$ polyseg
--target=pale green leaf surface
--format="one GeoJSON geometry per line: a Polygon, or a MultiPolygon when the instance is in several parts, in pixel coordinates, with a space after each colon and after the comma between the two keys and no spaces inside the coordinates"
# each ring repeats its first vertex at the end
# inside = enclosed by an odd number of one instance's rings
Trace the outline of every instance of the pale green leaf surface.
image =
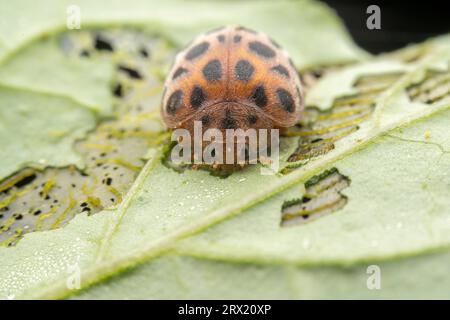
{"type": "MultiPolygon", "coordinates": [[[[260,176],[258,167],[249,168],[222,180],[203,171],[176,172],[161,164],[161,152],[150,153],[150,159],[124,200],[118,207],[98,213],[93,217],[79,215],[65,227],[58,230],[28,234],[14,248],[0,248],[0,297],[62,297],[74,293],[67,284],[74,266],[80,270],[83,288],[172,249],[184,255],[196,255],[198,259],[168,256],[146,264],[133,272],[86,293],[96,297],[112,297],[119,291],[138,297],[214,297],[213,288],[220,286],[216,297],[247,297],[257,289],[273,298],[325,297],[352,292],[369,295],[366,288],[354,279],[365,279],[358,266],[350,271],[321,266],[311,269],[302,269],[297,265],[344,264],[373,259],[377,260],[394,259],[388,265],[395,289],[380,297],[388,297],[407,293],[411,278],[397,278],[405,265],[398,257],[447,247],[448,243],[448,184],[448,138],[444,131],[448,128],[448,102],[432,105],[408,102],[402,89],[423,76],[423,70],[434,65],[437,61],[418,64],[381,98],[373,117],[355,133],[337,142],[334,150],[311,161],[288,175],[260,176]],[[344,209],[308,225],[286,228],[279,227],[281,205],[284,200],[301,196],[303,183],[312,176],[334,166],[353,181],[343,192],[350,199],[344,209]],[[334,279],[339,286],[333,291],[319,280],[334,279]],[[422,130],[430,131],[430,139],[424,143],[420,137],[422,130]],[[208,259],[223,259],[234,263],[216,262],[208,259]],[[417,201],[411,201],[410,193],[417,193],[417,201]],[[192,235],[184,241],[176,241],[192,235]]],[[[320,6],[306,1],[298,4],[298,11],[293,10],[292,3],[284,2],[274,8],[271,4],[250,2],[243,4],[219,2],[210,12],[211,3],[195,2],[189,4],[192,14],[187,16],[185,7],[166,2],[151,10],[145,10],[152,2],[137,2],[120,11],[118,2],[105,6],[96,2],[82,3],[81,8],[85,24],[132,23],[154,27],[171,26],[169,36],[182,42],[198,30],[227,23],[248,21],[247,25],[268,32],[290,51],[299,66],[348,61],[359,57],[336,19],[320,6]],[[319,30],[312,24],[317,18],[333,31],[319,30]],[[295,41],[308,34],[314,41],[295,41]],[[288,20],[293,22],[291,31],[285,29],[288,20]],[[337,50],[322,50],[327,45],[337,50]]],[[[66,2],[59,2],[43,14],[38,7],[29,24],[19,24],[17,31],[9,27],[30,14],[16,15],[12,4],[2,3],[8,25],[0,36],[9,46],[8,55],[34,37],[63,26],[66,2]]],[[[58,110],[42,114],[67,128],[75,116],[57,122],[58,112],[69,106],[71,111],[88,114],[93,124],[92,111],[65,98],[55,96],[75,97],[71,86],[60,85],[47,99],[61,100],[58,110]]],[[[448,258],[446,254],[432,259],[421,258],[411,277],[448,258]]],[[[14,78],[16,85],[44,92],[55,86],[32,86],[24,75],[14,78]]],[[[96,105],[99,91],[92,91],[76,101],[96,105]]],[[[426,278],[409,294],[419,296],[420,290],[431,286],[435,278],[426,278]]],[[[363,67],[341,76],[354,80],[358,75],[372,72],[363,67]]],[[[343,90],[327,92],[331,99],[349,90],[350,79],[343,90]]],[[[77,121],[70,134],[82,132],[85,121],[77,121]]],[[[282,149],[286,157],[292,147],[289,143],[282,149]]],[[[13,68],[19,69],[28,62],[25,58],[13,68]]],[[[56,154],[66,157],[72,153],[67,149],[56,154]]],[[[28,117],[31,108],[27,102],[24,113],[28,117]]],[[[25,91],[24,95],[46,96],[25,91]]],[[[8,111],[11,117],[18,117],[15,111],[8,111]]],[[[49,109],[53,104],[46,100],[44,104],[49,109]]],[[[38,129],[43,125],[37,117],[38,129]]],[[[438,274],[442,274],[442,268],[436,268],[438,274]]]]}
{"type": "Polygon", "coordinates": [[[79,214],[67,228],[55,230],[50,232],[29,233],[16,247],[0,250],[3,271],[0,280],[1,291],[0,296],[4,299],[9,298],[21,298],[23,293],[31,289],[36,290],[57,281],[68,281],[67,276],[92,263],[95,259],[96,250],[101,239],[100,237],[105,230],[109,215],[100,214],[87,218],[85,214],[79,214]]]}
{"type": "Polygon", "coordinates": [[[368,75],[373,75],[387,73],[402,73],[412,68],[396,61],[375,61],[377,60],[352,66],[341,72],[332,74],[317,83],[308,93],[305,103],[309,106],[315,106],[322,110],[326,110],[330,108],[335,97],[354,94],[355,90],[353,87],[354,82],[358,80],[358,78],[361,74],[368,75]]]}
{"type": "Polygon", "coordinates": [[[95,286],[75,297],[77,299],[449,299],[450,295],[448,291],[450,284],[448,274],[449,253],[445,252],[404,259],[400,259],[375,264],[381,269],[381,290],[368,290],[367,280],[370,275],[367,271],[368,264],[355,265],[346,267],[328,266],[310,268],[281,265],[236,264],[232,263],[169,255],[156,259],[101,285],[95,286]]]}
{"type": "Polygon", "coordinates": [[[0,97],[0,149],[2,150],[3,160],[0,170],[0,180],[27,165],[36,167],[77,165],[81,169],[84,165],[80,157],[72,148],[74,141],[81,138],[94,127],[98,116],[112,114],[112,98],[110,92],[110,84],[112,76],[112,66],[103,61],[95,62],[74,57],[65,57],[55,39],[51,39],[29,46],[3,64],[0,69],[0,83],[2,93],[0,97]]]}
{"type": "Polygon", "coordinates": [[[95,116],[90,110],[70,100],[60,97],[50,95],[40,94],[13,88],[0,86],[0,145],[1,155],[0,180],[14,172],[28,165],[40,168],[48,166],[64,166],[72,164],[82,167],[83,165],[80,157],[72,148],[74,141],[84,136],[86,132],[95,126],[95,116]]]}
{"type": "Polygon", "coordinates": [[[52,95],[67,97],[101,114],[106,115],[111,113],[112,109],[112,98],[110,92],[110,84],[112,77],[112,66],[108,63],[104,61],[95,61],[73,57],[69,58],[65,56],[55,39],[51,39],[30,45],[3,64],[0,69],[0,84],[52,95]]]}

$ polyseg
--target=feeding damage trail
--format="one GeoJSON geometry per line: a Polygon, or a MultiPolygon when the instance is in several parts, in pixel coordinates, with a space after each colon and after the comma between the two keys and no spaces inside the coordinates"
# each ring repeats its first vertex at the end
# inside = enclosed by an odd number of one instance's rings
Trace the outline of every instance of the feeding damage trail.
{"type": "Polygon", "coordinates": [[[410,86],[407,91],[411,101],[416,102],[420,102],[424,103],[429,104],[437,103],[450,96],[450,72],[446,72],[428,71],[426,75],[424,80],[417,84],[410,86]]]}
{"type": "Polygon", "coordinates": [[[353,85],[357,91],[354,95],[340,97],[334,100],[332,107],[328,110],[322,111],[314,107],[307,107],[305,111],[305,115],[300,124],[288,132],[288,135],[301,137],[298,147],[295,152],[291,155],[288,161],[293,163],[299,161],[301,161],[324,154],[333,149],[336,141],[345,137],[358,130],[361,123],[368,120],[374,109],[375,99],[401,77],[402,73],[392,73],[390,74],[366,75],[359,78],[353,85]]]}
{"type": "MultiPolygon", "coordinates": [[[[304,117],[298,125],[288,132],[289,135],[302,137],[296,150],[290,157],[288,161],[292,163],[283,171],[286,173],[311,158],[327,153],[335,147],[335,142],[358,130],[361,123],[367,121],[374,110],[376,99],[405,75],[401,71],[392,73],[362,74],[358,80],[352,86],[357,92],[348,96],[337,97],[329,110],[320,110],[311,105],[306,108],[304,117]]],[[[445,71],[428,70],[424,78],[408,87],[406,91],[411,101],[429,104],[441,103],[450,97],[450,71],[445,71]]],[[[399,50],[382,56],[382,58],[402,63],[406,65],[420,64],[433,54],[427,43],[413,47],[399,50]]],[[[303,74],[302,80],[307,89],[314,85],[320,79],[323,72],[328,73],[340,70],[338,66],[334,68],[328,68],[303,74]]]]}
{"type": "Polygon", "coordinates": [[[336,168],[324,171],[319,175],[313,177],[305,183],[305,192],[302,198],[285,201],[281,210],[281,226],[285,226],[301,224],[311,221],[332,213],[344,207],[349,199],[340,192],[350,185],[350,179],[344,175],[340,174],[336,168]]]}
{"type": "MultiPolygon", "coordinates": [[[[402,77],[403,73],[386,73],[373,75],[363,75],[352,86],[358,91],[350,96],[337,97],[329,110],[322,111],[311,106],[306,108],[304,118],[299,125],[288,132],[289,136],[301,136],[298,147],[287,161],[292,163],[282,170],[283,173],[288,173],[310,159],[325,154],[334,148],[334,143],[359,129],[359,125],[368,119],[374,110],[376,100],[379,96],[393,85],[402,77]]],[[[281,226],[302,224],[330,214],[344,207],[348,201],[347,197],[341,194],[342,190],[349,186],[350,178],[340,174],[336,168],[332,168],[323,172],[306,182],[305,187],[306,191],[302,198],[285,201],[281,210],[281,226]]],[[[405,89],[411,102],[418,102],[429,104],[440,103],[450,98],[450,72],[428,70],[424,78],[405,89]]],[[[395,58],[405,63],[414,63],[423,58],[425,53],[419,50],[412,56],[398,54],[395,58]]]]}
{"type": "Polygon", "coordinates": [[[22,170],[0,183],[0,246],[12,246],[25,234],[29,232],[54,229],[63,226],[79,213],[93,214],[106,208],[119,204],[145,163],[144,157],[149,147],[159,143],[167,137],[164,126],[159,119],[159,106],[162,89],[162,79],[157,76],[157,70],[169,62],[173,52],[165,41],[136,31],[93,30],[91,31],[63,34],[60,38],[61,49],[68,55],[68,59],[109,59],[116,67],[115,82],[111,90],[115,98],[115,119],[103,121],[84,139],[77,142],[74,147],[82,157],[86,166],[83,172],[72,166],[65,168],[47,168],[42,171],[30,168],[22,170]]]}

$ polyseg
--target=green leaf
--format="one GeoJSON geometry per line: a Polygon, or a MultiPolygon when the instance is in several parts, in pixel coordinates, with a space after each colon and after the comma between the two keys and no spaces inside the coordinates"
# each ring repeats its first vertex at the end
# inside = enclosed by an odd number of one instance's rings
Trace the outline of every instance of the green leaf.
{"type": "Polygon", "coordinates": [[[380,268],[382,281],[380,290],[368,290],[366,283],[369,276],[367,272],[368,264],[354,264],[350,266],[325,266],[299,267],[292,265],[273,265],[249,263],[239,264],[222,261],[171,255],[161,257],[121,275],[102,285],[96,286],[78,295],[75,299],[244,299],[449,299],[448,289],[449,284],[448,272],[449,252],[443,253],[426,254],[408,259],[400,259],[376,263],[380,268]]]}
{"type": "Polygon", "coordinates": [[[79,59],[69,59],[62,51],[59,46],[53,38],[48,40],[33,44],[15,55],[14,58],[5,62],[0,69],[0,84],[33,92],[43,93],[52,96],[58,96],[65,97],[93,110],[103,115],[111,114],[112,110],[112,101],[109,88],[109,84],[112,78],[112,66],[108,63],[101,61],[95,61],[79,59]],[[35,63],[38,56],[39,58],[39,63],[35,63]]]}
{"type": "Polygon", "coordinates": [[[86,132],[95,126],[95,117],[92,112],[80,105],[70,100],[56,96],[34,93],[29,91],[0,85],[0,148],[2,152],[2,157],[0,169],[0,180],[14,172],[28,165],[36,167],[78,165],[82,168],[83,164],[79,155],[71,148],[76,139],[83,137],[86,132]]]}
{"type": "MultiPolygon", "coordinates": [[[[448,81],[450,50],[443,39],[426,43],[415,60],[405,51],[344,68],[326,76],[311,89],[302,127],[295,127],[281,142],[281,171],[273,175],[260,175],[260,166],[252,166],[222,179],[204,170],[175,170],[166,164],[167,144],[155,147],[149,144],[161,137],[153,134],[145,142],[149,143],[146,163],[119,204],[111,207],[96,199],[90,200],[99,207],[95,215],[80,213],[61,229],[28,233],[14,246],[0,249],[0,296],[18,298],[60,298],[79,293],[74,282],[80,274],[81,298],[245,298],[422,297],[426,289],[432,297],[447,297],[446,263],[449,241],[448,195],[450,191],[448,124],[450,120],[448,81]],[[300,208],[300,213],[316,218],[300,223],[284,224],[282,211],[305,199],[319,206],[319,214],[300,208]],[[368,264],[377,264],[381,267],[384,291],[369,291],[366,285],[368,264]],[[328,182],[330,177],[349,182],[338,188],[328,182]]],[[[169,36],[181,42],[194,32],[221,23],[243,22],[242,17],[255,17],[247,25],[267,32],[287,47],[300,67],[317,67],[360,58],[343,32],[341,25],[324,6],[308,1],[296,3],[218,2],[215,6],[201,2],[188,3],[193,15],[184,14],[186,7],[173,0],[147,10],[143,1],[122,9],[88,3],[81,5],[87,23],[121,24],[135,22],[147,31],[164,27],[163,38],[169,36]],[[331,30],[317,29],[317,21],[331,30]],[[108,11],[99,14],[100,7],[108,11]]],[[[0,69],[19,70],[20,75],[8,78],[6,73],[0,78],[11,87],[5,89],[15,107],[17,97],[25,100],[28,110],[22,123],[36,123],[36,128],[49,128],[49,124],[74,126],[70,133],[81,132],[82,125],[67,109],[93,116],[92,109],[103,113],[109,106],[100,99],[110,76],[102,77],[97,86],[88,89],[102,73],[105,63],[97,65],[75,58],[59,58],[49,74],[73,76],[76,84],[67,86],[46,78],[39,85],[29,80],[25,66],[30,63],[27,54],[11,55],[25,42],[9,29],[0,39],[10,39],[9,59],[0,69]],[[53,100],[59,108],[43,111],[42,118],[28,120],[34,102],[45,98],[42,107],[51,108],[53,100]],[[95,70],[83,79],[87,66],[95,70]],[[58,121],[58,114],[68,117],[66,121],[58,121]]],[[[103,123],[87,139],[102,138],[104,127],[125,128],[118,133],[120,138],[142,119],[132,113],[120,113],[121,108],[133,105],[140,92],[130,98],[126,95],[117,107],[119,119],[103,123]]],[[[21,26],[26,41],[62,26],[63,18],[52,13],[41,15],[38,9],[33,26],[21,26]]],[[[64,153],[54,147],[49,162],[71,155],[73,140],[62,143],[64,153]]],[[[116,76],[132,93],[144,85],[116,76]]],[[[25,49],[32,53],[43,49],[56,54],[54,45],[46,49],[38,42],[25,49]]],[[[165,49],[157,45],[155,63],[163,68],[165,49]]],[[[6,109],[0,98],[0,108],[15,118],[19,107],[6,109]]],[[[34,139],[37,129],[32,129],[26,138],[17,139],[21,144],[34,139]]],[[[150,64],[150,74],[159,72],[154,64],[150,64]]],[[[13,128],[17,122],[14,118],[6,123],[13,128]]],[[[36,143],[48,144],[44,138],[38,138],[36,143]]],[[[94,168],[87,179],[97,177],[94,168]]],[[[122,149],[127,157],[133,149],[122,149]]],[[[153,76],[144,84],[157,82],[153,76]]],[[[55,8],[61,11],[63,4],[55,4],[55,8]]],[[[147,102],[145,95],[137,102],[147,102]]],[[[15,16],[13,6],[8,12],[15,16]]]]}
{"type": "Polygon", "coordinates": [[[105,116],[112,113],[112,100],[109,87],[112,76],[112,66],[102,61],[95,62],[69,58],[65,56],[54,39],[50,39],[31,45],[3,64],[0,69],[0,85],[1,89],[0,104],[0,148],[5,155],[0,170],[0,180],[25,166],[44,168],[48,166],[61,166],[75,165],[81,168],[85,165],[73,148],[74,142],[93,128],[99,115],[105,116]],[[35,62],[39,56],[39,63],[35,62]]]}

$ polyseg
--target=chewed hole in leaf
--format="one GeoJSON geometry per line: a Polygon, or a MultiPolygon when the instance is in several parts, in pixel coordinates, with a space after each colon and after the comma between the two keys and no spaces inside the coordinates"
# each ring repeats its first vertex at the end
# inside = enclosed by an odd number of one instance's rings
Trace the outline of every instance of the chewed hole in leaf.
{"type": "Polygon", "coordinates": [[[281,214],[281,226],[296,225],[308,222],[330,214],[344,207],[347,202],[347,197],[341,194],[342,190],[349,186],[350,182],[349,178],[339,173],[335,167],[312,178],[305,183],[305,192],[302,198],[290,200],[283,203],[281,214]]]}
{"type": "Polygon", "coordinates": [[[165,41],[134,31],[114,31],[98,30],[63,34],[61,38],[61,49],[68,55],[68,59],[81,57],[85,59],[107,59],[116,65],[115,84],[111,89],[112,94],[116,96],[115,118],[103,121],[84,139],[75,143],[74,148],[81,156],[86,166],[82,171],[74,167],[58,168],[48,168],[41,170],[27,168],[0,182],[0,245],[9,246],[16,244],[24,234],[35,231],[48,230],[63,226],[79,213],[93,214],[109,207],[119,204],[145,163],[143,159],[151,146],[159,145],[167,139],[167,133],[163,124],[159,118],[159,106],[162,89],[162,81],[156,70],[170,61],[173,53],[165,41]],[[159,55],[167,60],[157,61],[153,58],[159,55]],[[117,95],[117,87],[121,88],[117,95]]]}
{"type": "Polygon", "coordinates": [[[444,72],[428,71],[426,76],[423,81],[419,83],[409,87],[407,91],[411,101],[416,102],[420,102],[428,104],[433,104],[442,101],[442,100],[450,98],[450,72],[444,72]]]}
{"type": "Polygon", "coordinates": [[[334,143],[359,129],[359,125],[370,117],[374,109],[374,102],[377,97],[401,76],[398,72],[393,74],[373,75],[365,76],[360,78],[355,82],[354,86],[357,90],[357,94],[336,98],[330,110],[322,111],[314,107],[307,107],[303,118],[300,124],[290,129],[287,133],[288,136],[300,136],[299,145],[295,152],[288,159],[289,162],[295,162],[302,161],[325,154],[334,148],[334,143]]]}

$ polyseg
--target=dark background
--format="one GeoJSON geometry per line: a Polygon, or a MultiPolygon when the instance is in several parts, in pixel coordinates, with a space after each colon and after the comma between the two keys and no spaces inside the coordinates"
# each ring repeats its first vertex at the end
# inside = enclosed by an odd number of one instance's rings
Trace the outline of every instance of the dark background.
{"type": "Polygon", "coordinates": [[[438,1],[434,0],[414,1],[405,1],[393,0],[389,1],[341,0],[321,0],[337,11],[338,15],[343,19],[350,33],[358,45],[370,52],[377,53],[389,51],[403,47],[408,44],[420,42],[433,36],[444,34],[450,32],[450,0],[438,1]],[[378,5],[381,10],[381,30],[369,30],[366,26],[366,20],[370,15],[366,13],[366,8],[372,4],[378,5]]]}

